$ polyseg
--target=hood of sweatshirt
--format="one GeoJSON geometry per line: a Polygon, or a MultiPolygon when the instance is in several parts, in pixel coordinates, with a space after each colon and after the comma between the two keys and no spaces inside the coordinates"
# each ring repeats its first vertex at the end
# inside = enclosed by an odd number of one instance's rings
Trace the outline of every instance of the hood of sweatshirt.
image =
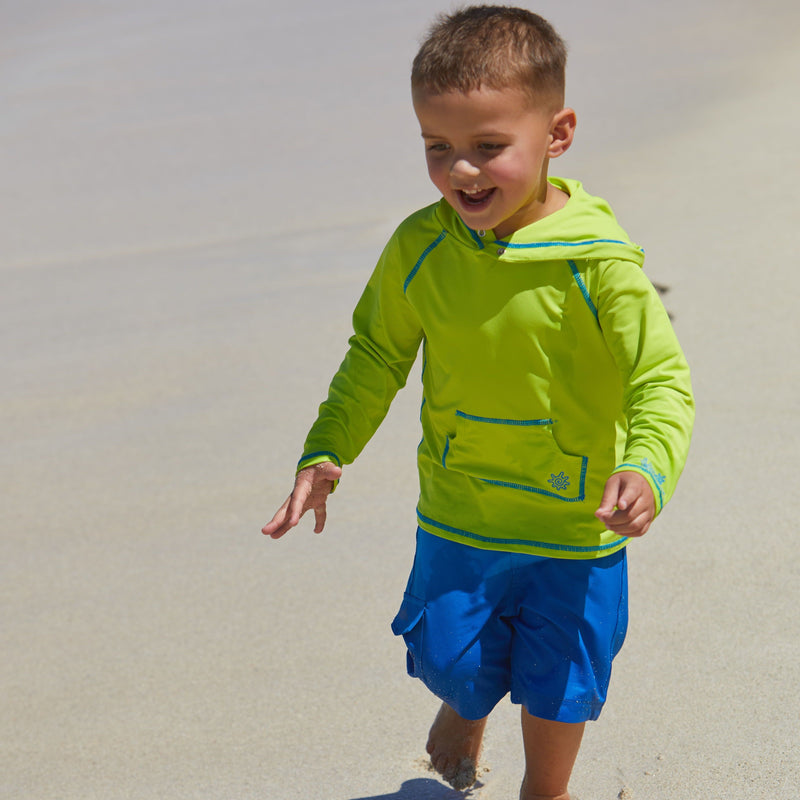
{"type": "Polygon", "coordinates": [[[463,244],[473,249],[485,249],[503,261],[538,261],[590,259],[613,259],[631,261],[642,267],[645,252],[631,241],[616,219],[610,207],[605,201],[586,192],[581,183],[575,180],[551,177],[549,182],[570,196],[563,208],[517,231],[503,240],[497,240],[492,231],[478,232],[465,225],[455,210],[443,198],[436,208],[436,215],[445,230],[463,244]]]}

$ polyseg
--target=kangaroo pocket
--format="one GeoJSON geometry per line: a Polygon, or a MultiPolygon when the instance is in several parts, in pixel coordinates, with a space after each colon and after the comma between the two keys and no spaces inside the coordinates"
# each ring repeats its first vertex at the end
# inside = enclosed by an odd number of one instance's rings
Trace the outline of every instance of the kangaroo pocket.
{"type": "Polygon", "coordinates": [[[456,411],[455,435],[447,439],[442,464],[448,469],[459,471],[486,482],[514,490],[536,494],[564,501],[583,501],[588,460],[585,456],[563,453],[552,433],[556,423],[551,419],[509,419],[482,417],[456,411]]]}

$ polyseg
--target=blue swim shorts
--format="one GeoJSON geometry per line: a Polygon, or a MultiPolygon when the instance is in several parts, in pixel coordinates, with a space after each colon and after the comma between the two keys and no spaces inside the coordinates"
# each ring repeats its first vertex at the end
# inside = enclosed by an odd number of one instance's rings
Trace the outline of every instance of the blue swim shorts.
{"type": "Polygon", "coordinates": [[[621,648],[627,629],[627,573],[625,549],[600,559],[570,560],[479,549],[446,540],[418,529],[415,560],[400,610],[392,624],[392,630],[406,641],[408,671],[466,719],[483,719],[509,691],[513,703],[522,704],[530,714],[540,718],[573,723],[598,718],[606,698],[613,659],[621,648]]]}

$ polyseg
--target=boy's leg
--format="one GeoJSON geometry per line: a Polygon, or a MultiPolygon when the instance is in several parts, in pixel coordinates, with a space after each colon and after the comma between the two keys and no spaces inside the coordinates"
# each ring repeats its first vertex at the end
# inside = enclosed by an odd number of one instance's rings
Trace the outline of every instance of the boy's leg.
{"type": "Polygon", "coordinates": [[[526,766],[526,770],[520,793],[520,800],[569,800],[568,785],[571,773],[581,744],[585,723],[565,723],[542,719],[532,716],[522,707],[522,729],[526,766]]]}
{"type": "Polygon", "coordinates": [[[467,789],[474,784],[477,776],[477,765],[487,718],[476,720],[466,720],[447,704],[443,703],[431,727],[426,748],[430,756],[433,767],[457,790],[467,789]]]}
{"type": "Polygon", "coordinates": [[[498,551],[487,551],[443,539],[419,529],[417,533],[417,550],[402,605],[392,624],[393,633],[403,636],[407,647],[407,665],[409,674],[420,679],[443,702],[431,727],[426,748],[434,768],[456,789],[463,790],[475,783],[478,761],[487,717],[491,710],[509,691],[511,684],[510,648],[512,628],[500,617],[514,613],[507,607],[508,571],[511,554],[498,551]]]}

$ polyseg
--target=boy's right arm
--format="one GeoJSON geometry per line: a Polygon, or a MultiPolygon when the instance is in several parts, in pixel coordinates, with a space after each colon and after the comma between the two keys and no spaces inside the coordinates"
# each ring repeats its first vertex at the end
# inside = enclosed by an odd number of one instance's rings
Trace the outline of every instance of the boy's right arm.
{"type": "Polygon", "coordinates": [[[303,469],[297,474],[293,491],[269,523],[262,528],[262,533],[277,540],[297,524],[306,511],[313,509],[315,514],[315,533],[322,532],[326,519],[326,501],[342,471],[340,467],[331,462],[323,462],[303,469]]]}
{"type": "Polygon", "coordinates": [[[399,231],[388,242],[353,314],[353,334],[347,354],[331,383],[327,399],[320,407],[319,414],[306,439],[293,491],[271,521],[261,531],[276,540],[297,524],[306,510],[313,509],[316,517],[315,533],[322,532],[326,518],[326,501],[341,473],[340,464],[351,464],[372,436],[383,419],[396,393],[405,383],[423,337],[421,324],[405,293],[409,261],[407,252],[401,249],[399,231]],[[330,455],[337,463],[327,460],[330,455]]]}

